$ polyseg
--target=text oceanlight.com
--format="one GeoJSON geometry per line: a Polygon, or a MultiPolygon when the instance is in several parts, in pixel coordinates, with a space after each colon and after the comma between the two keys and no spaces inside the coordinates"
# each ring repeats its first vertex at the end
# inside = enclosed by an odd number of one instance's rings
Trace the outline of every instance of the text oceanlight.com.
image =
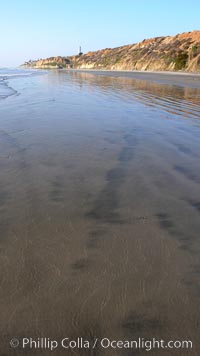
{"type": "Polygon", "coordinates": [[[25,337],[21,339],[15,338],[10,339],[10,346],[13,348],[20,348],[25,350],[32,349],[47,349],[51,351],[59,348],[68,349],[96,349],[94,348],[103,349],[142,349],[146,351],[150,351],[153,349],[192,349],[192,340],[172,340],[168,341],[162,340],[158,340],[155,338],[148,340],[144,338],[139,338],[136,340],[112,340],[108,338],[95,338],[91,341],[80,337],[75,340],[71,340],[70,338],[66,337],[60,340],[53,340],[47,337],[34,339],[30,337],[30,338],[25,337]]]}

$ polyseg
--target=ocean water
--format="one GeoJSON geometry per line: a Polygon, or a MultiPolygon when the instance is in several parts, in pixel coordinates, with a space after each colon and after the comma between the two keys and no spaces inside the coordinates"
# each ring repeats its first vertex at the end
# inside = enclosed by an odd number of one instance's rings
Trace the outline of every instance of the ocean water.
{"type": "Polygon", "coordinates": [[[0,80],[3,79],[9,78],[10,79],[15,78],[19,76],[21,77],[28,76],[32,75],[36,73],[36,71],[32,69],[14,68],[0,68],[0,80]]]}
{"type": "Polygon", "coordinates": [[[10,86],[9,87],[8,79],[11,80],[15,78],[22,78],[28,76],[28,77],[36,75],[38,75],[39,71],[36,74],[36,71],[28,69],[12,68],[0,68],[0,100],[9,97],[9,96],[17,94],[16,90],[10,86]]]}
{"type": "MultiPolygon", "coordinates": [[[[192,351],[184,348],[176,350],[152,350],[150,355],[198,355],[199,350],[200,239],[200,87],[198,79],[192,84],[183,79],[181,84],[173,77],[167,82],[158,76],[152,80],[125,75],[118,77],[114,74],[67,71],[37,71],[0,69],[0,237],[1,251],[0,272],[1,276],[0,305],[0,355],[21,355],[30,352],[22,349],[22,337],[36,339],[44,337],[54,340],[84,338],[92,343],[95,339],[108,338],[112,340],[136,340],[141,337],[147,340],[190,340],[194,343],[192,351]],[[18,337],[20,344],[13,352],[9,343],[13,337],[18,337]]],[[[57,355],[146,355],[146,349],[102,348],[99,341],[95,349],[64,349],[60,346],[53,352],[57,355]]],[[[51,355],[51,350],[32,347],[31,355],[51,355]]]]}

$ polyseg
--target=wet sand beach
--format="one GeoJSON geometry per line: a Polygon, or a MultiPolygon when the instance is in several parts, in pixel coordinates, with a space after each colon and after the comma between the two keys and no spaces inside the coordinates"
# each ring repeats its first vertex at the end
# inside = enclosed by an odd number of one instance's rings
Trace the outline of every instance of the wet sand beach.
{"type": "MultiPolygon", "coordinates": [[[[0,268],[1,277],[0,303],[0,355],[52,355],[50,350],[13,348],[9,344],[10,339],[27,337],[35,339],[45,337],[55,340],[60,340],[67,336],[71,341],[81,337],[92,342],[96,339],[107,338],[111,340],[135,340],[139,338],[171,340],[193,340],[193,349],[163,350],[150,350],[151,356],[196,355],[200,352],[199,340],[200,252],[200,77],[145,74],[136,74],[77,71],[52,71],[9,80],[8,85],[14,90],[13,95],[0,99],[0,234],[1,251],[0,268]]],[[[57,349],[52,353],[56,355],[144,355],[148,352],[143,349],[104,349],[98,345],[93,349],[57,349]]]]}
{"type": "Polygon", "coordinates": [[[127,70],[119,71],[114,70],[110,71],[108,70],[74,69],[69,70],[75,72],[88,73],[103,76],[109,76],[117,78],[131,78],[135,80],[143,80],[152,82],[156,82],[162,84],[176,85],[178,86],[200,88],[200,73],[181,72],[157,71],[125,71],[127,70]]]}

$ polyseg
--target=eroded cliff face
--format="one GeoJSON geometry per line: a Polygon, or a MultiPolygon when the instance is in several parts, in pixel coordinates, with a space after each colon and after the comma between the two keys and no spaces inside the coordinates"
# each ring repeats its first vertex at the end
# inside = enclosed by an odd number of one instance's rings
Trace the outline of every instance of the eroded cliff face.
{"type": "Polygon", "coordinates": [[[90,52],[81,56],[71,57],[71,60],[74,68],[85,68],[102,69],[104,68],[114,70],[150,70],[157,71],[161,70],[172,71],[182,70],[187,71],[200,71],[200,31],[194,31],[190,33],[189,32],[174,36],[160,37],[144,40],[136,44],[124,46],[112,49],[107,49],[94,52],[90,52]]]}
{"type": "Polygon", "coordinates": [[[175,36],[159,37],[144,40],[136,44],[122,46],[117,48],[108,48],[93,52],[89,52],[80,56],[62,57],[55,57],[44,60],[36,61],[34,64],[36,68],[48,68],[53,63],[52,67],[62,68],[93,69],[122,70],[162,71],[177,71],[200,72],[200,31],[181,33],[175,36]]]}

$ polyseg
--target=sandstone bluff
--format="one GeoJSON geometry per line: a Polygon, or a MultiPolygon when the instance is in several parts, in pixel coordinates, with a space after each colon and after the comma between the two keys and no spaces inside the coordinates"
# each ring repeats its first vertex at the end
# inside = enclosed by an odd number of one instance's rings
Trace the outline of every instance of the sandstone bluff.
{"type": "Polygon", "coordinates": [[[187,32],[174,36],[158,37],[147,39],[135,44],[127,45],[115,48],[108,48],[80,55],[65,57],[54,57],[26,62],[23,66],[45,69],[58,68],[90,69],[123,70],[161,71],[175,71],[196,72],[200,72],[200,31],[194,31],[192,32],[187,32]]]}

